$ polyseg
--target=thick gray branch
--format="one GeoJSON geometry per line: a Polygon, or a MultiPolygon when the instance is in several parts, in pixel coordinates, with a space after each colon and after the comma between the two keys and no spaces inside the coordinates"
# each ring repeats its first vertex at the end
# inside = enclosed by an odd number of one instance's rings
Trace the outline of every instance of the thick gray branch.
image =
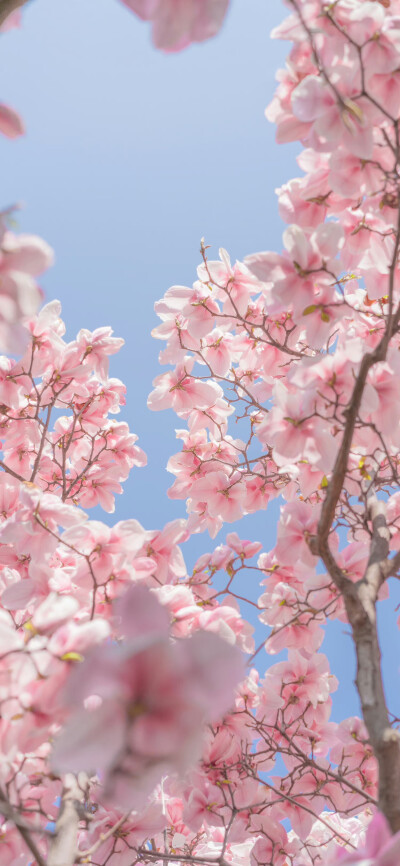
{"type": "Polygon", "coordinates": [[[64,786],[59,816],[56,825],[54,837],[50,844],[47,866],[74,866],[79,856],[77,849],[77,844],[79,825],[85,816],[85,807],[87,780],[85,775],[78,780],[73,774],[67,774],[64,780],[64,786]]]}
{"type": "Polygon", "coordinates": [[[386,579],[386,570],[390,546],[390,531],[387,526],[386,515],[386,502],[377,498],[372,484],[366,499],[367,511],[367,516],[371,524],[372,534],[369,557],[365,572],[359,586],[359,594],[366,608],[370,605],[368,611],[370,616],[375,620],[375,604],[377,600],[380,588],[386,579]]]}
{"type": "Polygon", "coordinates": [[[358,598],[344,596],[347,615],[352,628],[357,658],[357,667],[356,684],[361,703],[362,713],[379,767],[379,807],[388,820],[393,832],[400,830],[400,734],[391,727],[383,686],[381,666],[381,656],[376,625],[374,588],[362,580],[358,586],[358,598]]]}

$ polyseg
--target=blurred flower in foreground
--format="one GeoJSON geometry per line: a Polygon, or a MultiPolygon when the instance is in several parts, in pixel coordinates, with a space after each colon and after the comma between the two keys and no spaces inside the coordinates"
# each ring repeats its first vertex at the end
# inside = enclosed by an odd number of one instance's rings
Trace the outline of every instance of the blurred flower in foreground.
{"type": "Polygon", "coordinates": [[[128,808],[143,803],[143,796],[151,791],[165,773],[172,770],[183,773],[200,755],[204,724],[216,720],[232,705],[235,687],[244,674],[241,652],[211,632],[198,632],[191,638],[172,642],[169,636],[169,615],[149,591],[142,587],[133,587],[116,603],[116,613],[120,618],[121,643],[106,643],[92,650],[71,675],[65,695],[66,702],[76,708],[54,746],[52,764],[56,772],[85,770],[99,773],[105,787],[106,797],[128,808]]]}
{"type": "Polygon", "coordinates": [[[121,0],[125,5],[144,20],[151,21],[153,26],[152,34],[155,47],[167,51],[178,51],[195,42],[202,42],[216,35],[221,27],[229,4],[229,0],[121,0]]]}

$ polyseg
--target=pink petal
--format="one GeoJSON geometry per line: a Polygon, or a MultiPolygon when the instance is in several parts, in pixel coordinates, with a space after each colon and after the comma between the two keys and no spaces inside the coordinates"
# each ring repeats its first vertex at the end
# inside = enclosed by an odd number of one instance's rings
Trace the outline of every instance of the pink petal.
{"type": "Polygon", "coordinates": [[[368,853],[368,856],[373,857],[379,853],[384,844],[386,844],[392,837],[386,818],[382,813],[378,812],[377,811],[368,827],[366,835],[366,849],[368,853]]]}
{"type": "Polygon", "coordinates": [[[20,116],[15,111],[4,104],[0,104],[0,132],[4,134],[7,137],[12,139],[20,136],[24,134],[25,130],[23,122],[20,116]]]}
{"type": "Polygon", "coordinates": [[[170,620],[167,610],[158,602],[156,598],[145,586],[133,586],[115,603],[115,612],[121,619],[120,632],[126,638],[137,639],[144,636],[150,643],[155,639],[168,639],[170,620]]]}
{"type": "Polygon", "coordinates": [[[20,610],[25,608],[34,596],[36,586],[35,581],[31,578],[26,578],[28,579],[20,580],[6,588],[1,597],[1,603],[4,608],[8,610],[20,610]]]}
{"type": "Polygon", "coordinates": [[[54,743],[51,761],[52,766],[56,772],[105,771],[111,767],[115,760],[124,741],[126,725],[125,717],[119,706],[114,702],[110,701],[91,711],[81,710],[74,714],[54,743]]]}

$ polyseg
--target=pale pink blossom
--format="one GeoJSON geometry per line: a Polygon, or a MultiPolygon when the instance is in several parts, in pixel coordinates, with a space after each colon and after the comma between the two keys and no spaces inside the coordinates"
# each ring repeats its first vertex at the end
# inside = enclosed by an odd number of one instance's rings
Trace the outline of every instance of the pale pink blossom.
{"type": "Polygon", "coordinates": [[[336,850],[336,861],[330,860],[329,863],[338,862],[341,864],[359,864],[359,866],[398,866],[400,850],[400,832],[392,835],[387,822],[382,814],[376,813],[367,829],[365,846],[360,848],[356,851],[346,851],[342,848],[336,850]]]}
{"type": "Polygon", "coordinates": [[[148,398],[149,409],[156,410],[171,408],[178,412],[193,408],[202,409],[212,406],[222,395],[222,390],[217,384],[211,381],[204,382],[191,375],[193,361],[186,361],[184,365],[179,365],[174,372],[162,374],[154,380],[155,389],[148,398]]]}
{"type": "Polygon", "coordinates": [[[280,823],[265,815],[259,817],[257,816],[252,818],[252,830],[259,834],[251,853],[251,863],[255,866],[263,866],[272,862],[278,866],[285,866],[291,848],[286,831],[280,823]]]}
{"type": "Polygon", "coordinates": [[[179,51],[192,43],[201,42],[216,35],[222,25],[230,0],[121,0],[124,4],[141,18],[152,22],[153,29],[152,33],[155,46],[165,51],[179,51]]]}
{"type": "Polygon", "coordinates": [[[316,150],[331,151],[341,144],[352,153],[364,159],[369,159],[372,154],[373,141],[372,130],[368,115],[368,102],[363,99],[354,102],[353,98],[359,89],[357,80],[344,72],[340,75],[339,88],[342,102],[339,104],[335,94],[322,77],[315,75],[308,76],[301,82],[292,95],[292,107],[294,115],[303,122],[313,123],[309,141],[316,150]]]}

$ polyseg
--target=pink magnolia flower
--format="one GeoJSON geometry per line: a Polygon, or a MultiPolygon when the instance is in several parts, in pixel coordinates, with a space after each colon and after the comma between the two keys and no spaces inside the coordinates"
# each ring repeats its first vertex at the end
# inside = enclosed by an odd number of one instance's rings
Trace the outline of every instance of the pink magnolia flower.
{"type": "MultiPolygon", "coordinates": [[[[288,648],[301,648],[312,654],[318,649],[322,642],[324,634],[317,621],[308,613],[298,613],[298,600],[293,591],[284,584],[278,584],[272,598],[271,608],[260,614],[260,620],[274,626],[270,635],[267,639],[265,646],[268,654],[274,654],[288,648]]],[[[261,595],[261,599],[266,598],[261,595]]]]}
{"type": "Polygon", "coordinates": [[[108,356],[117,353],[124,344],[124,339],[112,337],[113,330],[109,327],[96,328],[93,332],[82,328],[77,337],[77,343],[83,354],[83,360],[90,364],[92,368],[98,375],[101,380],[106,380],[108,375],[108,366],[109,368],[108,356]]]}
{"type": "Polygon", "coordinates": [[[183,555],[179,544],[187,540],[189,536],[186,521],[182,519],[177,519],[166,524],[162,530],[156,532],[150,531],[147,535],[146,541],[139,555],[150,557],[155,564],[155,573],[159,584],[174,583],[186,577],[186,568],[183,555]]]}
{"type": "Polygon", "coordinates": [[[79,609],[79,603],[77,599],[72,596],[60,596],[52,591],[47,597],[39,606],[36,610],[33,619],[33,623],[34,627],[39,633],[50,634],[72,619],[79,609]]]}
{"type": "Polygon", "coordinates": [[[198,776],[196,782],[189,794],[188,801],[183,813],[183,819],[190,829],[197,832],[203,824],[216,824],[218,825],[223,823],[222,815],[224,810],[224,798],[221,789],[209,783],[207,779],[202,778],[198,776]]]}
{"type": "MultiPolygon", "coordinates": [[[[161,803],[154,801],[150,801],[138,811],[132,812],[124,823],[124,833],[117,837],[113,834],[104,842],[100,846],[96,853],[98,861],[109,866],[131,866],[132,860],[132,848],[134,844],[142,846],[146,839],[162,832],[168,823],[162,812],[161,803]]],[[[89,834],[90,844],[99,842],[116,823],[121,817],[120,811],[101,802],[97,801],[98,810],[90,824],[89,834]]],[[[99,795],[95,789],[92,794],[99,795]]]]}
{"type": "Polygon", "coordinates": [[[305,706],[310,702],[314,708],[320,703],[328,700],[329,694],[337,689],[338,682],[335,676],[330,673],[329,662],[325,655],[317,652],[308,658],[304,652],[295,650],[289,650],[288,661],[277,663],[268,669],[265,682],[265,687],[268,691],[270,681],[275,687],[279,689],[286,703],[290,703],[290,695],[294,695],[305,706]]]}
{"type": "Polygon", "coordinates": [[[205,409],[199,409],[195,408],[186,413],[181,413],[182,417],[187,418],[190,431],[194,433],[208,428],[212,437],[217,437],[226,433],[228,428],[228,417],[234,413],[234,407],[230,406],[228,402],[221,398],[217,398],[213,406],[205,409]]]}
{"type": "Polygon", "coordinates": [[[329,176],[329,182],[332,188],[335,192],[348,198],[354,197],[357,201],[361,193],[365,192],[369,194],[382,186],[384,176],[381,168],[380,161],[367,161],[349,152],[344,148],[341,147],[333,152],[330,161],[331,170],[329,176]]]}
{"type": "Polygon", "coordinates": [[[222,25],[230,0],[121,0],[125,5],[144,20],[151,20],[153,27],[153,41],[156,47],[166,51],[178,51],[195,42],[201,42],[216,35],[222,25]]]}
{"type": "MultiPolygon", "coordinates": [[[[219,309],[214,297],[214,290],[212,295],[207,281],[206,285],[197,282],[192,288],[181,286],[173,286],[166,291],[164,298],[155,303],[155,311],[161,319],[163,324],[154,329],[151,335],[158,339],[172,339],[178,335],[178,343],[180,335],[185,346],[189,349],[196,347],[198,340],[208,334],[214,328],[214,314],[218,313],[219,309]]],[[[163,356],[163,362],[170,362],[169,358],[163,356]]]]}
{"type": "Polygon", "coordinates": [[[292,98],[292,107],[294,115],[303,122],[313,124],[309,141],[316,150],[333,151],[341,144],[352,153],[362,158],[371,159],[373,144],[372,125],[368,116],[368,105],[366,100],[357,100],[357,104],[352,98],[360,90],[353,68],[332,76],[332,80],[337,85],[341,98],[341,103],[322,77],[315,75],[308,75],[294,92],[292,98]]]}
{"type": "Polygon", "coordinates": [[[3,524],[0,531],[1,544],[13,544],[17,552],[24,556],[29,555],[41,562],[45,553],[53,552],[57,545],[57,531],[59,526],[65,527],[74,526],[86,521],[86,514],[75,506],[64,503],[56,495],[44,493],[33,484],[22,484],[20,488],[20,508],[11,515],[3,524]]]}
{"type": "Polygon", "coordinates": [[[382,27],[385,21],[385,12],[383,6],[370,0],[366,0],[361,4],[355,0],[342,0],[335,9],[334,18],[337,23],[343,28],[345,28],[347,34],[361,46],[368,41],[377,38],[382,27]]]}
{"type": "Polygon", "coordinates": [[[311,554],[307,542],[310,536],[315,533],[318,522],[318,511],[312,505],[299,501],[294,501],[286,504],[281,510],[280,520],[278,524],[277,544],[275,550],[277,560],[286,565],[294,565],[301,561],[313,567],[316,562],[315,557],[311,554]]]}
{"type": "MultiPolygon", "coordinates": [[[[87,508],[100,504],[105,511],[109,513],[113,513],[115,509],[115,499],[114,494],[121,494],[123,490],[119,482],[120,474],[115,467],[111,467],[106,475],[104,470],[101,465],[97,465],[87,474],[85,485],[80,493],[75,494],[80,504],[87,508]]],[[[71,490],[74,496],[75,491],[71,490]]]]}
{"type": "Polygon", "coordinates": [[[262,550],[262,544],[258,542],[253,542],[249,540],[241,540],[235,531],[227,534],[226,541],[227,545],[235,551],[237,555],[244,559],[252,558],[254,556],[262,550]]]}
{"type": "Polygon", "coordinates": [[[335,858],[329,861],[329,864],[339,863],[345,866],[352,864],[355,866],[398,866],[400,859],[400,832],[392,835],[385,817],[380,813],[376,813],[373,818],[367,829],[365,846],[354,851],[344,851],[343,847],[336,850],[335,858]]]}
{"type": "MultiPolygon", "coordinates": [[[[313,74],[316,70],[313,62],[310,47],[304,38],[304,32],[297,15],[292,16],[301,38],[293,50],[289,62],[284,69],[279,70],[277,76],[279,83],[276,93],[272,101],[267,107],[265,114],[268,120],[276,124],[276,139],[278,143],[283,143],[298,140],[304,141],[311,130],[311,123],[303,122],[294,116],[291,105],[292,93],[307,74],[313,74]]],[[[272,38],[280,38],[276,29],[272,34],[272,38]]]]}
{"type": "Polygon", "coordinates": [[[398,411],[398,380],[400,371],[399,352],[393,349],[389,351],[387,361],[374,366],[369,376],[368,381],[371,390],[366,393],[362,406],[362,415],[368,419],[373,421],[379,431],[391,438],[396,435],[396,424],[393,423],[398,411]]]}
{"type": "Polygon", "coordinates": [[[271,411],[257,427],[256,433],[261,443],[273,446],[273,458],[278,467],[303,460],[319,468],[323,468],[325,472],[329,471],[334,461],[337,445],[331,433],[328,421],[319,417],[315,417],[315,409],[317,401],[313,392],[299,389],[295,391],[284,386],[279,380],[274,387],[274,405],[271,411]]]}
{"type": "MultiPolygon", "coordinates": [[[[0,269],[3,276],[7,271],[18,272],[35,277],[43,273],[46,269],[52,265],[54,261],[54,255],[52,249],[44,240],[34,235],[23,234],[15,235],[12,232],[8,231],[4,233],[1,245],[0,269]]],[[[60,302],[52,302],[58,304],[60,302]]]]}
{"type": "Polygon", "coordinates": [[[17,828],[10,823],[8,824],[5,823],[0,826],[0,841],[3,866],[25,866],[30,862],[31,856],[17,828]]]}
{"type": "Polygon", "coordinates": [[[191,370],[193,366],[193,359],[185,359],[185,363],[179,366],[173,371],[159,375],[154,380],[155,389],[148,397],[148,407],[156,411],[167,408],[173,408],[177,413],[190,409],[205,409],[214,405],[218,398],[222,397],[222,390],[219,385],[211,381],[204,382],[191,375],[191,370]]]}
{"type": "Polygon", "coordinates": [[[335,738],[336,742],[331,749],[331,760],[338,764],[344,762],[350,770],[357,770],[365,761],[366,757],[373,757],[372,749],[368,742],[368,734],[363,721],[356,717],[351,717],[337,725],[335,738]]]}
{"type": "Polygon", "coordinates": [[[201,612],[198,618],[198,623],[200,627],[220,635],[223,639],[232,644],[236,643],[246,652],[251,653],[254,649],[254,642],[251,636],[254,629],[251,625],[244,621],[239,612],[233,605],[225,604],[210,610],[205,609],[201,612]]]}
{"type": "Polygon", "coordinates": [[[243,499],[246,492],[239,473],[235,473],[230,477],[223,471],[216,472],[209,472],[197,482],[193,491],[193,497],[195,501],[206,503],[208,514],[213,517],[221,516],[226,522],[233,522],[241,517],[243,510],[243,499]]]}
{"type": "Polygon", "coordinates": [[[394,117],[398,114],[400,107],[400,84],[398,76],[395,72],[388,74],[375,74],[375,70],[373,66],[369,73],[369,86],[374,94],[375,98],[380,105],[384,105],[388,112],[394,117]]]}
{"type": "Polygon", "coordinates": [[[232,335],[228,333],[226,336],[220,329],[215,329],[206,339],[204,347],[202,349],[202,353],[213,375],[217,377],[225,377],[228,373],[232,363],[230,352],[230,346],[232,342],[232,335]]]}
{"type": "MultiPolygon", "coordinates": [[[[285,250],[282,256],[272,252],[262,252],[246,257],[245,261],[250,270],[258,279],[267,284],[268,288],[266,295],[270,314],[281,313],[288,309],[293,309],[297,322],[302,317],[306,308],[313,303],[319,304],[319,293],[321,288],[332,286],[332,274],[337,273],[339,262],[336,258],[344,243],[343,228],[337,223],[321,223],[309,236],[300,226],[295,224],[288,226],[283,235],[285,250]]],[[[331,287],[332,301],[334,296],[334,291],[331,287]]],[[[324,296],[324,303],[328,299],[324,296]]]]}
{"type": "Polygon", "coordinates": [[[253,292],[259,290],[257,282],[246,266],[237,260],[233,266],[226,250],[222,248],[219,251],[220,261],[209,261],[206,269],[204,265],[200,265],[198,269],[199,280],[210,290],[223,302],[224,313],[236,315],[238,311],[240,315],[245,316],[253,292]]]}
{"type": "Polygon", "coordinates": [[[251,862],[252,866],[267,866],[267,864],[274,863],[274,866],[285,866],[291,847],[288,841],[288,837],[285,829],[278,821],[271,819],[267,814],[253,817],[251,823],[253,832],[261,833],[257,839],[251,853],[251,862]]]}
{"type": "MultiPolygon", "coordinates": [[[[378,73],[383,74],[393,72],[398,69],[400,46],[400,25],[399,16],[394,16],[385,18],[379,31],[375,30],[373,36],[363,48],[363,61],[366,69],[370,70],[373,74],[378,73]]],[[[359,8],[359,14],[362,18],[362,9],[359,8]]],[[[379,4],[374,4],[379,9],[379,4]]]]}

